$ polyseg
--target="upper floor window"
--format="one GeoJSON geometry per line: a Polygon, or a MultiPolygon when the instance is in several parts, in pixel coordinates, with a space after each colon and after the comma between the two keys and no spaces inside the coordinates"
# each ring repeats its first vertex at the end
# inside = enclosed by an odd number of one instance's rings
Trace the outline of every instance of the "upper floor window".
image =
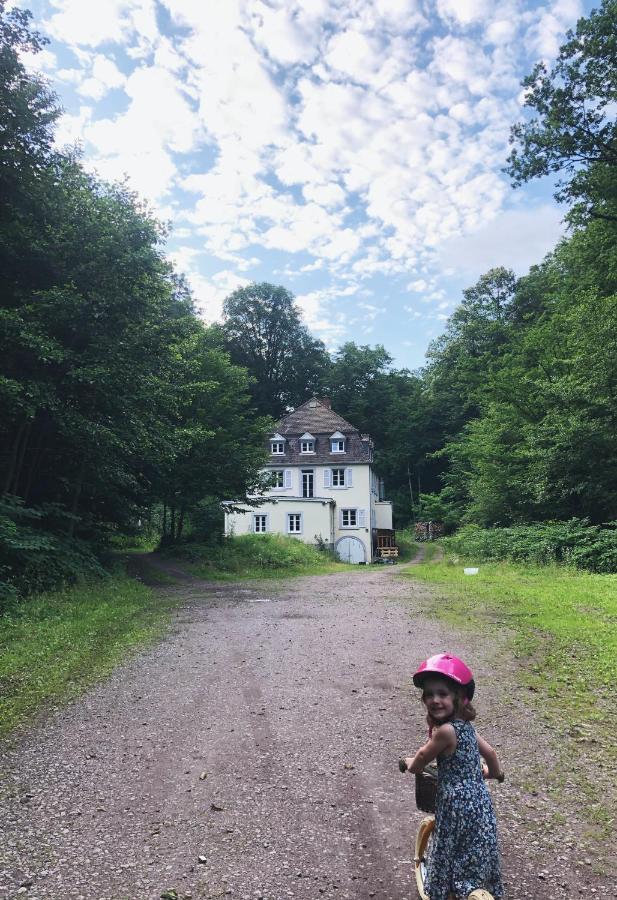
{"type": "Polygon", "coordinates": [[[271,443],[271,453],[274,455],[281,455],[285,453],[285,445],[284,441],[274,441],[274,439],[271,443]]]}
{"type": "Polygon", "coordinates": [[[356,527],[358,523],[358,511],[355,509],[342,509],[341,514],[341,525],[343,528],[348,527],[356,527]]]}
{"type": "Polygon", "coordinates": [[[314,440],[302,440],[300,449],[302,453],[315,453],[315,444],[314,440]]]}
{"type": "Polygon", "coordinates": [[[337,439],[331,439],[331,453],[345,453],[345,439],[335,438],[337,439]]]}
{"type": "Polygon", "coordinates": [[[272,479],[271,486],[274,488],[284,488],[285,485],[284,470],[275,470],[271,473],[272,479]]]}
{"type": "Polygon", "coordinates": [[[352,486],[353,482],[353,471],[352,467],[342,468],[344,467],[338,467],[334,468],[324,468],[324,488],[348,488],[352,486]]]}

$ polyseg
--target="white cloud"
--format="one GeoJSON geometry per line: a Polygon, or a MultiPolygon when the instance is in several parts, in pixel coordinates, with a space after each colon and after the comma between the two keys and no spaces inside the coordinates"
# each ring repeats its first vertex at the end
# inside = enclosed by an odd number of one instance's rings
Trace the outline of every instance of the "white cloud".
{"type": "Polygon", "coordinates": [[[441,17],[447,21],[453,21],[458,24],[465,26],[485,19],[491,10],[492,4],[487,0],[437,0],[437,8],[441,17]]]}
{"type": "Polygon", "coordinates": [[[329,66],[341,73],[350,76],[355,82],[367,82],[371,73],[375,72],[379,68],[382,59],[379,45],[369,36],[355,30],[351,29],[335,34],[330,41],[325,56],[325,60],[329,66]]]}
{"type": "Polygon", "coordinates": [[[519,275],[524,273],[532,264],[540,262],[544,255],[552,249],[563,234],[562,212],[551,205],[546,204],[532,209],[512,209],[501,213],[478,229],[474,234],[456,237],[444,243],[439,252],[440,260],[456,270],[476,278],[489,269],[498,266],[510,267],[519,275]]]}
{"type": "Polygon", "coordinates": [[[97,53],[93,61],[91,76],[85,79],[78,85],[77,90],[80,95],[91,98],[95,100],[100,100],[109,90],[123,86],[126,82],[126,77],[118,68],[112,60],[97,53]]]}
{"type": "MultiPolygon", "coordinates": [[[[230,285],[258,266],[297,278],[310,326],[332,343],[348,331],[345,303],[357,309],[361,286],[374,289],[373,279],[387,279],[435,306],[446,301],[439,289],[446,270],[479,268],[500,253],[519,262],[548,247],[559,229],[548,205],[526,217],[519,209],[503,213],[510,187],[501,171],[507,153],[510,124],[520,116],[519,83],[537,55],[551,56],[581,11],[581,0],[500,0],[434,0],[211,0],[106,0],[95,8],[80,0],[44,0],[53,51],[33,58],[74,101],[60,121],[58,140],[83,142],[86,163],[110,179],[129,175],[131,185],[175,220],[176,264],[189,272],[208,315],[215,316],[230,285]],[[214,257],[223,269],[213,277],[200,272],[214,257]]],[[[361,316],[370,320],[376,308],[369,302],[361,316]]]]}
{"type": "Polygon", "coordinates": [[[558,54],[559,47],[563,41],[564,32],[575,24],[577,20],[583,13],[582,1],[578,0],[553,0],[541,13],[539,20],[531,25],[526,36],[532,51],[539,54],[545,59],[550,59],[558,54]]]}
{"type": "Polygon", "coordinates": [[[70,45],[97,47],[106,42],[124,42],[128,35],[136,31],[143,36],[155,37],[157,32],[154,0],[109,0],[96,4],[96,9],[82,0],[50,0],[50,5],[56,10],[46,22],[46,28],[51,36],[70,45]]]}
{"type": "Polygon", "coordinates": [[[208,278],[197,271],[190,271],[186,273],[187,280],[192,292],[195,306],[202,317],[209,323],[220,321],[222,314],[223,302],[228,295],[238,288],[247,286],[250,281],[229,270],[223,270],[208,278]]]}

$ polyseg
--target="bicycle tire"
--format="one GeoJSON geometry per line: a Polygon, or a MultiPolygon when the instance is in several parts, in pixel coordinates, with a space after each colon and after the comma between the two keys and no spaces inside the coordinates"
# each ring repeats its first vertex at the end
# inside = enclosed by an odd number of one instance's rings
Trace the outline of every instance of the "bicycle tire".
{"type": "Polygon", "coordinates": [[[420,824],[416,837],[414,859],[416,883],[417,889],[421,900],[430,900],[424,889],[424,884],[426,876],[426,858],[429,851],[435,825],[435,819],[433,815],[429,815],[424,818],[420,824]]]}

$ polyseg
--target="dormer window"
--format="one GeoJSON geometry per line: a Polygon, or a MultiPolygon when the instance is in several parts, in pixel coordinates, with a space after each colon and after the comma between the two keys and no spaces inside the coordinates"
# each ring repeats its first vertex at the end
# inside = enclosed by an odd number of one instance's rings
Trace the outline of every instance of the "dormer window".
{"type": "Polygon", "coordinates": [[[285,439],[281,435],[277,433],[272,437],[270,441],[271,447],[271,451],[272,455],[285,455],[285,439]]]}
{"type": "Polygon", "coordinates": [[[314,436],[309,433],[304,433],[300,438],[300,453],[315,453],[315,440],[314,436]]]}
{"type": "Polygon", "coordinates": [[[345,436],[340,432],[338,431],[330,436],[330,453],[346,453],[346,443],[345,436]]]}

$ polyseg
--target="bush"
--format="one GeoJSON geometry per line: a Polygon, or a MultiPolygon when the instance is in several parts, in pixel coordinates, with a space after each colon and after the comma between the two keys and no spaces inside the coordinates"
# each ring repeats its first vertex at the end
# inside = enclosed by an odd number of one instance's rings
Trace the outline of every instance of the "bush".
{"type": "Polygon", "coordinates": [[[263,571],[288,571],[319,566],[334,559],[329,550],[325,551],[294,538],[273,534],[248,534],[248,535],[225,537],[220,546],[199,546],[194,544],[176,545],[172,551],[174,556],[180,555],[199,565],[213,571],[241,574],[263,571]]]}
{"type": "Polygon", "coordinates": [[[577,568],[599,573],[617,573],[617,523],[613,522],[602,526],[590,526],[586,520],[573,519],[567,522],[558,522],[485,529],[475,526],[462,527],[455,535],[443,540],[447,549],[464,556],[482,560],[505,560],[538,564],[556,563],[573,565],[577,568]]]}
{"type": "Polygon", "coordinates": [[[74,583],[82,578],[103,577],[106,573],[89,544],[54,532],[63,516],[67,521],[71,517],[54,505],[31,508],[24,507],[18,498],[9,496],[0,499],[0,611],[8,600],[74,583]]]}

